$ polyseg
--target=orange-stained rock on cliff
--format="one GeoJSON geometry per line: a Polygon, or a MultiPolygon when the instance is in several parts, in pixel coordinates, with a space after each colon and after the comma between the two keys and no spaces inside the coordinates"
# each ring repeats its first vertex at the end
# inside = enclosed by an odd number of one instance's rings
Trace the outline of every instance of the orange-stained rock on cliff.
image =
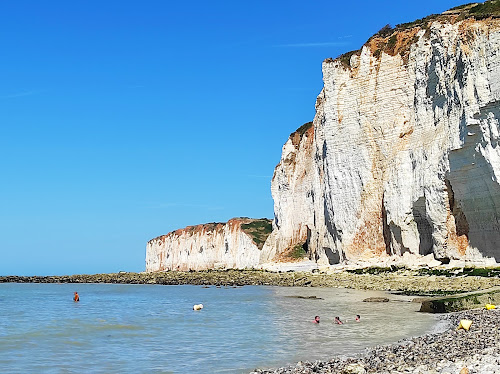
{"type": "Polygon", "coordinates": [[[281,160],[275,170],[272,182],[275,216],[272,232],[263,249],[268,259],[294,245],[304,243],[310,257],[325,265],[394,256],[403,258],[402,254],[432,255],[439,260],[462,259],[480,262],[485,258],[494,258],[500,263],[500,71],[500,18],[487,16],[470,4],[466,7],[393,29],[387,28],[372,38],[360,50],[323,63],[323,88],[316,101],[316,115],[312,124],[301,128],[284,144],[281,160]]]}
{"type": "Polygon", "coordinates": [[[266,219],[233,218],[226,223],[212,223],[187,227],[153,239],[147,243],[146,254],[146,271],[181,270],[179,271],[235,268],[236,269],[255,268],[260,262],[261,250],[264,243],[271,230],[271,221],[266,219]]]}

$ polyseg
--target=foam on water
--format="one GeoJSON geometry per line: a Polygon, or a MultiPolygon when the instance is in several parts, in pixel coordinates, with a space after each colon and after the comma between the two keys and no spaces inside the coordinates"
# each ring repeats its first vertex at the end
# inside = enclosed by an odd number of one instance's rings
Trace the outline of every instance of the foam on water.
{"type": "Polygon", "coordinates": [[[410,303],[407,297],[390,295],[391,303],[361,303],[365,297],[388,296],[380,292],[318,288],[291,288],[247,286],[242,288],[185,286],[84,284],[0,284],[0,366],[4,372],[43,373],[114,373],[125,372],[148,373],[173,373],[196,372],[229,373],[247,372],[254,368],[283,366],[301,360],[328,359],[334,355],[359,353],[369,346],[391,343],[406,337],[429,333],[437,321],[433,315],[417,313],[420,304],[410,303]],[[74,290],[79,292],[81,301],[77,304],[71,300],[74,290]],[[204,307],[202,311],[192,311],[193,304],[203,303],[204,307]],[[345,325],[332,324],[334,316],[340,316],[345,325]],[[311,322],[315,315],[321,315],[321,323],[317,325],[311,322]],[[292,296],[315,296],[319,299],[303,299],[292,296]],[[353,322],[356,314],[361,314],[361,323],[353,322]]]}

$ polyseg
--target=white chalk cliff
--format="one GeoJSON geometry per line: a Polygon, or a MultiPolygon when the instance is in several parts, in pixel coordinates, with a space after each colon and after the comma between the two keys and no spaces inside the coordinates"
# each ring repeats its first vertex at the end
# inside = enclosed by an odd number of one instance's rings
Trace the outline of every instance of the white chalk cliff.
{"type": "Polygon", "coordinates": [[[236,269],[255,268],[260,262],[261,250],[265,240],[271,230],[271,224],[269,220],[263,219],[234,218],[225,223],[213,223],[187,227],[153,239],[147,243],[146,254],[146,271],[154,271],[177,270],[181,271],[194,270],[221,269],[232,268],[236,269]]]}
{"type": "Polygon", "coordinates": [[[309,258],[321,265],[336,264],[380,263],[397,258],[406,263],[419,256],[431,262],[456,260],[480,262],[490,258],[500,262],[500,66],[500,0],[494,0],[478,5],[469,5],[392,29],[386,26],[360,49],[323,63],[324,86],[316,101],[316,115],[313,122],[306,124],[293,133],[283,147],[281,159],[275,170],[271,185],[275,215],[272,225],[266,220],[234,219],[225,224],[211,224],[188,227],[148,241],[146,254],[146,271],[179,270],[199,270],[219,268],[251,268],[273,261],[291,259],[286,255],[303,246],[309,258]]]}
{"type": "Polygon", "coordinates": [[[494,17],[478,19],[460,16],[458,11],[422,21],[417,24],[384,31],[370,39],[360,50],[323,63],[323,88],[316,101],[316,115],[312,124],[304,126],[291,135],[283,147],[282,156],[272,180],[275,216],[272,233],[264,244],[262,261],[270,260],[276,255],[297,244],[304,244],[311,258],[323,265],[390,256],[401,256],[407,252],[419,255],[433,254],[438,260],[467,259],[478,261],[486,257],[500,259],[500,19],[494,17]]]}

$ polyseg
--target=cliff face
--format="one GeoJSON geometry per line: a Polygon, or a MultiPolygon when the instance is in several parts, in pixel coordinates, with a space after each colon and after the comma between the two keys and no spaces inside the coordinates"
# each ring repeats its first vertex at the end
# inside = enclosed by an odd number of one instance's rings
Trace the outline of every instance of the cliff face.
{"type": "Polygon", "coordinates": [[[271,229],[271,222],[265,219],[257,220],[242,218],[234,218],[225,223],[216,223],[187,227],[153,239],[147,243],[146,254],[146,271],[181,270],[179,271],[233,268],[237,269],[252,268],[259,265],[262,247],[271,229]]]}
{"type": "Polygon", "coordinates": [[[234,219],[225,224],[211,224],[188,227],[151,240],[147,244],[146,271],[256,267],[265,262],[285,258],[302,246],[310,258],[322,264],[371,260],[374,264],[390,256],[408,261],[415,255],[434,257],[444,262],[450,259],[463,259],[479,262],[488,257],[500,262],[500,149],[500,0],[493,0],[482,4],[465,6],[391,29],[386,27],[368,41],[361,49],[323,62],[324,86],[316,102],[316,115],[313,122],[304,125],[291,135],[283,147],[281,159],[275,170],[271,185],[275,214],[272,225],[266,220],[234,219]]]}
{"type": "Polygon", "coordinates": [[[264,247],[264,258],[268,259],[294,245],[304,243],[311,257],[324,264],[391,255],[402,255],[407,252],[423,255],[432,254],[439,259],[479,259],[483,257],[493,257],[500,262],[500,146],[500,18],[473,19],[460,17],[450,12],[448,16],[402,30],[390,30],[369,40],[361,50],[323,63],[324,86],[316,102],[316,115],[312,126],[291,136],[284,146],[281,160],[275,170],[272,182],[275,214],[272,233],[264,247]]]}

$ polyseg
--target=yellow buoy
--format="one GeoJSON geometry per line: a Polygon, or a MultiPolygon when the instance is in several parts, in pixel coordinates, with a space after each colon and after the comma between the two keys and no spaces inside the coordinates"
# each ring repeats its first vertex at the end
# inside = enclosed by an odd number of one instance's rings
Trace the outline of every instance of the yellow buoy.
{"type": "Polygon", "coordinates": [[[496,308],[496,306],[492,304],[486,304],[485,307],[487,310],[491,310],[496,308]]]}
{"type": "Polygon", "coordinates": [[[193,310],[199,310],[203,309],[203,304],[196,304],[193,306],[193,310]]]}
{"type": "Polygon", "coordinates": [[[457,330],[462,328],[467,331],[469,330],[472,323],[472,321],[470,320],[460,320],[459,326],[458,326],[457,330]]]}

